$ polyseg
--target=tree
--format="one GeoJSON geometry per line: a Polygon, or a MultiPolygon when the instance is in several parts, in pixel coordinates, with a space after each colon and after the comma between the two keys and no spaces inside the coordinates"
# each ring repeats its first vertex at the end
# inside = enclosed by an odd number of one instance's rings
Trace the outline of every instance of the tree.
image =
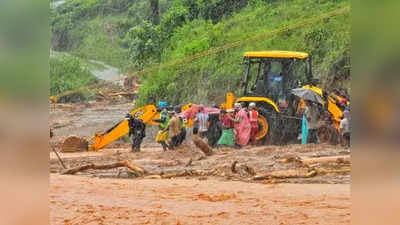
{"type": "Polygon", "coordinates": [[[159,7],[159,0],[149,0],[150,2],[150,13],[149,18],[150,22],[154,25],[156,25],[160,24],[159,7]]]}

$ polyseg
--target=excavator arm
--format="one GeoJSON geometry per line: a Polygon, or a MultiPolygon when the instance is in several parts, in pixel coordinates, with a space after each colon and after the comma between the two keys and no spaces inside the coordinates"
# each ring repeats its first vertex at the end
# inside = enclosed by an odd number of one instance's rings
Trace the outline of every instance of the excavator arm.
{"type": "MultiPolygon", "coordinates": [[[[123,120],[118,123],[103,133],[96,133],[92,139],[93,141],[89,147],[89,151],[97,151],[115,141],[125,135],[129,133],[129,125],[127,120],[123,120]]],[[[150,125],[154,125],[156,126],[160,124],[152,120],[160,117],[160,116],[155,105],[147,105],[133,110],[129,113],[134,117],[141,119],[145,124],[150,125]]],[[[182,112],[187,110],[192,107],[192,103],[190,103],[185,105],[181,107],[182,112]]],[[[190,127],[194,123],[190,119],[186,125],[186,126],[190,127]]]]}
{"type": "MultiPolygon", "coordinates": [[[[127,120],[122,120],[114,126],[103,133],[96,133],[93,138],[94,139],[93,143],[89,147],[89,151],[97,151],[125,135],[129,133],[129,125],[127,120]]],[[[130,112],[131,115],[142,120],[146,124],[154,125],[158,125],[158,123],[154,122],[152,118],[158,118],[159,116],[156,106],[152,105],[147,105],[142,107],[135,109],[130,112]]]]}

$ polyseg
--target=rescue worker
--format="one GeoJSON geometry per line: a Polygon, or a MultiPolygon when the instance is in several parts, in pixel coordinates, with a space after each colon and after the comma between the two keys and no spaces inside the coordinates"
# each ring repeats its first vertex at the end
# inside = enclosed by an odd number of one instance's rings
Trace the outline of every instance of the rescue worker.
{"type": "Polygon", "coordinates": [[[346,148],[350,147],[350,135],[351,131],[350,122],[350,112],[347,110],[346,109],[343,113],[343,118],[340,123],[340,132],[342,139],[342,146],[343,144],[346,148]]]}
{"type": "Polygon", "coordinates": [[[186,135],[187,133],[185,125],[186,125],[187,121],[183,116],[178,116],[179,120],[180,118],[181,126],[181,131],[179,137],[179,141],[178,145],[181,145],[186,138],[186,135]]]}
{"type": "Polygon", "coordinates": [[[168,130],[164,131],[164,130],[167,126],[169,121],[169,116],[167,110],[167,103],[165,102],[159,102],[158,107],[159,105],[159,110],[161,110],[159,119],[153,119],[153,121],[159,123],[159,130],[156,137],[156,142],[161,144],[163,148],[163,151],[167,151],[169,146],[168,146],[167,142],[168,138],[168,130]]]}
{"type": "Polygon", "coordinates": [[[307,139],[307,143],[318,143],[317,130],[318,128],[319,112],[318,108],[314,104],[312,101],[306,100],[306,108],[304,114],[305,117],[307,121],[307,128],[308,132],[307,139]]]}
{"type": "Polygon", "coordinates": [[[205,109],[203,105],[199,105],[199,110],[196,116],[194,121],[197,122],[198,122],[198,133],[201,138],[204,138],[207,131],[208,130],[207,125],[208,116],[205,112],[205,109]]]}
{"type": "Polygon", "coordinates": [[[145,134],[146,125],[144,124],[142,120],[134,117],[130,114],[127,114],[126,117],[127,121],[128,119],[129,129],[129,137],[132,137],[132,152],[140,152],[140,147],[143,140],[146,135],[145,134]]]}
{"type": "Polygon", "coordinates": [[[240,148],[247,145],[250,139],[250,137],[251,127],[248,115],[244,107],[239,103],[235,103],[234,107],[237,112],[235,115],[235,125],[234,125],[236,133],[236,147],[240,148]]]}
{"type": "Polygon", "coordinates": [[[250,138],[252,145],[255,145],[256,143],[256,136],[258,132],[259,127],[258,126],[258,118],[259,114],[257,110],[256,109],[256,104],[253,102],[252,101],[249,105],[249,116],[251,127],[250,138]]]}
{"type": "Polygon", "coordinates": [[[221,120],[222,128],[222,134],[217,143],[217,146],[225,146],[234,147],[235,145],[235,141],[234,122],[233,114],[234,110],[232,109],[228,109],[227,111],[223,110],[221,110],[221,116],[220,114],[221,120]]]}
{"type": "Polygon", "coordinates": [[[171,140],[169,143],[169,149],[173,149],[179,145],[179,137],[181,130],[181,123],[175,111],[170,110],[168,113],[170,118],[168,124],[162,131],[162,132],[166,132],[170,131],[171,133],[171,140]]]}
{"type": "Polygon", "coordinates": [[[219,118],[219,113],[210,113],[208,117],[208,128],[207,135],[208,145],[214,148],[222,134],[222,129],[219,118]]]}
{"type": "MultiPolygon", "coordinates": [[[[181,130],[178,136],[178,146],[182,144],[186,137],[186,129],[185,125],[187,121],[185,119],[183,116],[177,115],[179,120],[181,124],[181,130]]],[[[181,106],[177,105],[174,109],[175,113],[177,114],[181,113],[181,106]]]]}

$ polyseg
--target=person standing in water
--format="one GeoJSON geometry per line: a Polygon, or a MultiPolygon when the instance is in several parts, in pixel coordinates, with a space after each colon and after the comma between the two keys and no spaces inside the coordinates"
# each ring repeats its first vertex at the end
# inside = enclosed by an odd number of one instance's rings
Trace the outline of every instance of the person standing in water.
{"type": "Polygon", "coordinates": [[[202,105],[199,106],[199,111],[196,116],[195,118],[195,122],[198,122],[198,133],[201,138],[205,137],[205,135],[208,130],[207,126],[208,116],[204,111],[204,106],[202,105]]]}
{"type": "Polygon", "coordinates": [[[318,127],[319,113],[319,111],[317,107],[312,101],[306,100],[306,108],[304,114],[305,117],[307,121],[307,126],[308,132],[307,139],[307,143],[318,143],[317,131],[318,127]]]}
{"type": "Polygon", "coordinates": [[[250,137],[251,127],[249,118],[245,108],[242,107],[240,103],[235,103],[235,109],[237,112],[235,116],[235,125],[234,125],[236,133],[236,146],[240,148],[247,145],[250,139],[250,137]]]}
{"type": "Polygon", "coordinates": [[[164,151],[168,150],[168,146],[169,147],[167,143],[168,137],[168,130],[164,131],[162,130],[167,127],[169,120],[169,118],[167,110],[167,103],[165,102],[159,102],[159,110],[161,110],[159,119],[153,119],[153,121],[159,123],[159,130],[156,137],[156,142],[161,144],[163,148],[164,151]]]}
{"type": "Polygon", "coordinates": [[[128,136],[131,137],[132,135],[132,152],[140,152],[141,143],[146,135],[145,132],[146,126],[141,119],[136,118],[131,115],[132,114],[127,114],[126,119],[128,120],[129,128],[129,132],[128,136]]]}
{"type": "Polygon", "coordinates": [[[252,101],[249,105],[249,109],[250,109],[249,113],[249,117],[251,126],[250,138],[252,145],[256,145],[256,136],[258,132],[258,118],[259,114],[256,108],[256,104],[253,102],[252,101]]]}
{"type": "Polygon", "coordinates": [[[225,110],[221,110],[220,121],[221,119],[222,130],[222,134],[217,143],[217,147],[223,146],[235,147],[235,140],[234,125],[234,121],[233,114],[234,110],[233,109],[232,109],[225,110]]]}

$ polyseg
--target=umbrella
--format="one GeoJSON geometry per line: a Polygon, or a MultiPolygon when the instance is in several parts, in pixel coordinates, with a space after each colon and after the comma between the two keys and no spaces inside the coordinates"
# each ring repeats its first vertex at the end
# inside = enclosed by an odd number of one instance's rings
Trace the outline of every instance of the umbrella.
{"type": "Polygon", "coordinates": [[[324,101],[320,95],[319,95],[315,92],[309,89],[301,88],[291,89],[291,93],[305,100],[307,100],[318,103],[323,104],[324,104],[324,101]]]}

